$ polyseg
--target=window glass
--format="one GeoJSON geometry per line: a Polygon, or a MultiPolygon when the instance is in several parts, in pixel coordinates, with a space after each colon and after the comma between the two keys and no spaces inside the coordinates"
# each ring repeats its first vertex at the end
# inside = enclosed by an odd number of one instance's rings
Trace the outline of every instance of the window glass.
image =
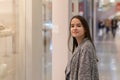
{"type": "Polygon", "coordinates": [[[51,80],[52,72],[51,73],[52,69],[51,71],[52,67],[52,41],[51,43],[52,35],[52,1],[50,0],[43,0],[42,5],[42,12],[43,18],[42,16],[43,26],[43,42],[44,50],[42,60],[43,66],[42,64],[43,68],[42,71],[43,69],[43,80],[51,80]]]}

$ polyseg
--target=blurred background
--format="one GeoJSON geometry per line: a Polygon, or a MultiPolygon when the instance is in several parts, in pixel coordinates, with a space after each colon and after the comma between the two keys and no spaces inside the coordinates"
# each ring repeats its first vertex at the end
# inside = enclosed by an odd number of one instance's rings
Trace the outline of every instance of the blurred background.
{"type": "MultiPolygon", "coordinates": [[[[77,14],[85,17],[85,18],[88,22],[90,26],[90,32],[95,44],[99,61],[98,65],[100,74],[100,80],[119,80],[120,78],[120,67],[119,69],[120,63],[120,41],[119,43],[120,37],[120,0],[68,0],[68,4],[67,11],[69,15],[69,18],[77,14]]],[[[25,43],[29,43],[28,39],[33,39],[26,36],[26,35],[30,33],[28,32],[26,26],[30,26],[27,24],[33,24],[29,22],[26,24],[27,22],[26,13],[29,13],[27,9],[32,9],[30,8],[26,8],[27,0],[0,0],[0,80],[31,80],[25,76],[31,77],[30,76],[28,71],[32,69],[27,66],[34,66],[28,62],[32,60],[32,59],[30,54],[28,53],[32,52],[30,46],[34,46],[30,44],[25,43]]],[[[52,46],[56,46],[54,41],[56,37],[57,40],[56,34],[61,37],[61,35],[58,35],[62,28],[64,31],[64,27],[68,27],[68,25],[66,26],[56,25],[57,23],[55,25],[55,20],[53,20],[55,16],[58,17],[54,14],[55,12],[55,7],[58,11],[60,7],[65,7],[60,5],[59,4],[60,0],[58,2],[54,0],[42,0],[40,1],[41,7],[41,15],[41,23],[42,23],[41,27],[42,33],[40,37],[42,41],[41,48],[42,46],[42,51],[40,52],[41,56],[40,59],[42,60],[37,62],[40,63],[41,67],[40,68],[41,72],[40,72],[42,76],[41,75],[40,80],[56,80],[54,77],[54,71],[56,67],[57,66],[52,63],[55,61],[52,61],[56,55],[55,54],[53,54],[56,48],[52,46]],[[53,28],[54,25],[54,30],[53,28]]],[[[63,42],[59,43],[59,41],[58,42],[58,47],[60,43],[64,50],[64,47],[63,42]]],[[[64,19],[59,22],[63,22],[67,23],[67,21],[65,22],[66,18],[66,16],[64,21],[64,19]]],[[[64,0],[60,1],[65,5],[64,0]]],[[[60,55],[61,61],[63,58],[64,61],[64,57],[62,58],[60,55]]],[[[33,19],[29,18],[28,21],[33,19]]],[[[29,14],[27,17],[31,17],[29,14]]],[[[61,52],[63,51],[59,51],[57,52],[61,52]]],[[[34,34],[37,35],[39,34],[34,34]]]]}
{"type": "MultiPolygon", "coordinates": [[[[80,15],[84,16],[87,20],[90,26],[91,34],[93,39],[96,46],[98,56],[100,61],[98,65],[99,65],[100,76],[100,80],[119,80],[120,78],[120,67],[119,69],[120,63],[120,51],[119,46],[120,48],[120,41],[119,43],[120,37],[120,31],[119,33],[120,25],[120,0],[71,0],[71,6],[69,7],[72,12],[71,15],[79,14],[80,15]]],[[[43,14],[43,25],[44,47],[44,72],[43,76],[45,79],[43,80],[52,80],[51,75],[52,72],[50,72],[52,68],[51,63],[52,63],[51,58],[52,60],[52,44],[51,39],[52,39],[51,35],[52,27],[52,0],[43,0],[43,6],[42,4],[43,14]]]]}

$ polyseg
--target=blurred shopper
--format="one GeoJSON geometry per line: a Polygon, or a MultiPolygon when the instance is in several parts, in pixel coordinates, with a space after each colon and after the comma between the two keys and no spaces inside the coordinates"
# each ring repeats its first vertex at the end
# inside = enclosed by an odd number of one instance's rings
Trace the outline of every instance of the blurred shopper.
{"type": "Polygon", "coordinates": [[[117,35],[120,36],[120,20],[118,18],[117,27],[118,25],[117,31],[117,35]]]}
{"type": "Polygon", "coordinates": [[[111,22],[111,26],[113,37],[114,38],[115,38],[117,26],[117,19],[113,18],[111,22]]]}
{"type": "Polygon", "coordinates": [[[110,29],[111,23],[109,19],[106,19],[105,21],[106,33],[107,34],[108,34],[111,28],[110,29]]]}
{"type": "Polygon", "coordinates": [[[95,47],[90,35],[89,26],[87,22],[82,16],[76,15],[77,16],[73,16],[70,22],[69,33],[70,31],[69,40],[68,42],[70,42],[70,38],[72,37],[73,43],[72,55],[69,61],[68,62],[68,66],[67,64],[65,72],[66,76],[66,80],[99,80],[98,68],[97,65],[98,59],[97,59],[95,47]]]}
{"type": "Polygon", "coordinates": [[[109,19],[105,19],[104,22],[106,31],[106,35],[105,33],[104,38],[108,40],[109,38],[110,40],[110,35],[113,35],[109,33],[111,32],[111,20],[109,19]]]}
{"type": "Polygon", "coordinates": [[[118,27],[119,29],[120,27],[120,21],[119,19],[117,23],[118,27]]]}
{"type": "Polygon", "coordinates": [[[98,20],[98,36],[100,40],[103,36],[104,30],[104,22],[102,20],[98,20]]]}

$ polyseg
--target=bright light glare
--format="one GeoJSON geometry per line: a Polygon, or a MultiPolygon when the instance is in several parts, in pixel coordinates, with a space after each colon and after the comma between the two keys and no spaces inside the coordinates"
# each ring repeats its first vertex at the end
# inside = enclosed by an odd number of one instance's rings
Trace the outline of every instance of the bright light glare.
{"type": "Polygon", "coordinates": [[[115,0],[110,0],[110,2],[115,2],[115,0]]]}

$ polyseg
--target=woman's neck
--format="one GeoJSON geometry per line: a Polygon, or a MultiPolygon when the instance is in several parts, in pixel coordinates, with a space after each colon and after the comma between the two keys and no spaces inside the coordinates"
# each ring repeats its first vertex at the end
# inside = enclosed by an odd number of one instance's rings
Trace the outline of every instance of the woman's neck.
{"type": "Polygon", "coordinates": [[[84,35],[83,37],[77,38],[76,38],[78,45],[81,43],[84,38],[84,35]]]}

